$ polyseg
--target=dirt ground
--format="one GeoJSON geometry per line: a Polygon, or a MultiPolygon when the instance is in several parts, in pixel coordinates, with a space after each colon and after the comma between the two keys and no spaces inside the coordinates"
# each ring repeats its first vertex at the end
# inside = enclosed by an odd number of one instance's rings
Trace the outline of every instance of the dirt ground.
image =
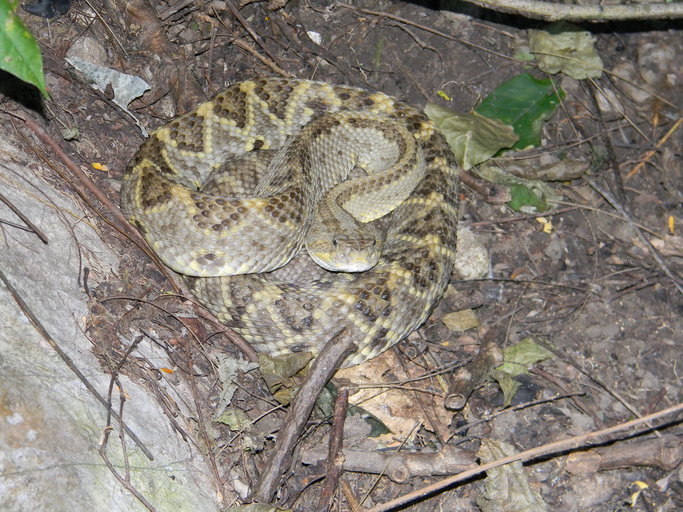
{"type": "MultiPolygon", "coordinates": [[[[345,447],[366,455],[391,453],[409,469],[393,479],[360,468],[344,473],[335,510],[349,510],[366,495],[363,507],[378,505],[458,472],[433,452],[456,449],[465,459],[459,470],[475,460],[482,438],[502,441],[521,451],[607,427],[674,406],[682,401],[680,367],[683,336],[683,241],[683,183],[681,114],[683,73],[680,22],[589,25],[607,72],[593,82],[555,76],[566,95],[561,108],[544,127],[542,147],[510,156],[524,161],[554,155],[588,163],[584,177],[551,184],[564,198],[555,211],[544,214],[551,227],[547,233],[535,214],[519,214],[463,185],[461,193],[461,223],[471,228],[490,251],[489,277],[472,281],[454,279],[444,299],[424,327],[381,357],[338,379],[337,385],[391,383],[392,395],[373,388],[383,404],[371,411],[393,431],[380,439],[366,438],[370,427],[356,416],[349,419],[345,447]],[[446,408],[457,366],[473,361],[488,343],[500,350],[530,337],[554,355],[531,367],[509,407],[504,407],[501,389],[490,378],[478,382],[463,409],[446,408]],[[465,310],[475,313],[479,326],[459,333],[440,321],[448,314],[465,310]],[[415,462],[420,453],[432,454],[428,463],[415,462]],[[610,194],[609,202],[589,181],[610,194]]],[[[380,90],[422,107],[428,100],[458,112],[469,112],[501,82],[524,71],[544,76],[534,65],[514,58],[525,46],[528,30],[543,23],[481,10],[455,2],[382,2],[291,1],[275,12],[264,2],[248,3],[235,14],[222,2],[161,2],[151,11],[142,0],[75,1],[69,13],[52,21],[21,14],[42,47],[50,97],[41,109],[35,93],[5,79],[2,109],[15,110],[19,102],[43,114],[45,128],[116,204],[121,174],[144,137],[133,119],[112,103],[112,91],[97,92],[74,76],[64,58],[73,46],[102,65],[145,79],[152,88],[129,107],[142,126],[152,129],[240,79],[282,74],[380,90]],[[92,162],[104,164],[109,172],[94,170],[92,162]]],[[[549,510],[634,511],[671,511],[683,509],[680,414],[652,421],[667,427],[634,436],[631,430],[582,444],[582,450],[542,456],[523,465],[531,489],[541,495],[549,510]],[[598,444],[604,452],[589,451],[598,444]]],[[[153,341],[176,351],[179,368],[191,361],[195,372],[176,371],[174,378],[194,380],[197,415],[210,418],[221,387],[215,370],[187,336],[186,326],[177,320],[190,306],[180,298],[158,295],[171,287],[156,266],[128,240],[102,222],[100,228],[121,257],[120,274],[93,289],[89,334],[103,363],[129,358],[120,371],[136,376],[135,352],[127,353],[111,334],[122,326],[153,326],[153,341]],[[130,313],[130,302],[106,300],[123,296],[145,301],[130,313]]],[[[241,500],[235,480],[253,486],[273,447],[283,416],[256,372],[242,374],[232,404],[259,422],[237,433],[219,422],[186,434],[202,439],[202,455],[214,459],[227,505],[241,500]]],[[[314,417],[301,441],[278,499],[293,510],[315,510],[326,466],[313,456],[316,448],[327,443],[330,419],[314,417]]],[[[487,481],[481,474],[415,502],[408,510],[477,510],[487,481]]],[[[209,323],[201,346],[236,354],[236,348],[209,323]]]]}

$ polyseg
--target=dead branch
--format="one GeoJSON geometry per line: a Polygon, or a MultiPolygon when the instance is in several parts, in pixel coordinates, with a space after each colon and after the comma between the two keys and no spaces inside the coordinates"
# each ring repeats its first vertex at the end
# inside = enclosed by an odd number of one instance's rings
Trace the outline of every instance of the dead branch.
{"type": "Polygon", "coordinates": [[[683,458],[683,446],[675,436],[667,435],[659,438],[631,443],[621,443],[570,454],[568,458],[566,467],[568,471],[574,474],[582,474],[638,466],[649,466],[661,468],[665,471],[670,471],[677,467],[683,458]]]}
{"type": "Polygon", "coordinates": [[[258,486],[253,496],[255,501],[266,503],[270,501],[280,482],[281,476],[290,465],[293,450],[306,423],[321,390],[347,356],[357,349],[352,336],[345,335],[346,331],[342,331],[329,340],[314,361],[308,377],[292,403],[283,423],[283,429],[279,432],[277,447],[271,456],[270,461],[263,473],[258,486]]]}
{"type": "Polygon", "coordinates": [[[396,509],[406,504],[411,503],[450,487],[454,484],[468,479],[496,467],[518,461],[524,462],[545,456],[570,450],[596,442],[597,438],[623,431],[642,425],[664,416],[680,413],[683,409],[683,402],[679,404],[647,416],[616,425],[615,426],[557,441],[521,452],[466,471],[413,491],[395,499],[367,510],[366,512],[384,512],[396,509]]]}
{"type": "Polygon", "coordinates": [[[334,405],[334,413],[333,426],[330,434],[325,483],[319,499],[318,510],[325,512],[331,510],[334,497],[334,492],[336,488],[343,469],[344,456],[342,453],[344,424],[348,407],[348,397],[349,393],[347,388],[343,388],[339,390],[337,398],[334,405]]]}
{"type": "Polygon", "coordinates": [[[678,2],[646,4],[647,3],[615,5],[575,5],[535,0],[464,0],[479,6],[501,12],[516,14],[531,18],[552,21],[564,20],[569,21],[591,21],[602,22],[628,20],[676,19],[683,17],[683,3],[678,2]]]}
{"type": "MultiPolygon", "coordinates": [[[[365,450],[343,449],[343,470],[348,471],[373,474],[383,474],[393,481],[399,483],[403,483],[413,477],[432,477],[456,474],[460,472],[474,467],[477,456],[473,453],[448,445],[437,452],[429,450],[421,451],[416,453],[408,452],[369,452],[365,450]]],[[[306,464],[315,464],[326,459],[328,453],[322,448],[307,451],[301,461],[306,464]]]]}

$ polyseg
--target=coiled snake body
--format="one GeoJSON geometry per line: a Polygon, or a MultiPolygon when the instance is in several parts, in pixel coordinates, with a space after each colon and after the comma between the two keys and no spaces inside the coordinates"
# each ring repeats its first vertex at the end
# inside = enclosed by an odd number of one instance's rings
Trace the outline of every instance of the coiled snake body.
{"type": "Polygon", "coordinates": [[[255,349],[276,355],[299,351],[317,351],[344,327],[344,336],[353,336],[359,348],[345,363],[354,365],[379,354],[422,325],[446,288],[455,258],[457,211],[457,171],[450,149],[430,121],[414,108],[382,93],[312,81],[285,79],[263,79],[239,83],[152,133],[136,154],[123,179],[121,198],[123,211],[168,267],[186,276],[193,294],[224,323],[239,332],[255,349]]]}

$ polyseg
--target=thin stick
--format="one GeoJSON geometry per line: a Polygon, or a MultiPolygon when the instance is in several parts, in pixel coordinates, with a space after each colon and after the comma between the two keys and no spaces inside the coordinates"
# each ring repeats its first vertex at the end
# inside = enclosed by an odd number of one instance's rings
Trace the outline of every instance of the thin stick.
{"type": "Polygon", "coordinates": [[[450,40],[455,41],[467,47],[477,49],[499,57],[503,59],[523,63],[520,60],[464,40],[456,37],[449,34],[415,22],[411,20],[394,15],[386,12],[376,11],[360,8],[340,2],[336,4],[337,6],[370,15],[387,18],[411,26],[415,27],[437,36],[450,40]]]}
{"type": "Polygon", "coordinates": [[[314,361],[307,379],[298,392],[283,422],[283,427],[278,435],[277,446],[262,474],[261,480],[254,494],[255,501],[268,504],[280,483],[281,476],[290,465],[294,448],[303,429],[309,417],[319,393],[347,356],[351,354],[356,348],[353,337],[348,335],[344,329],[328,341],[314,361]]]}
{"type": "Polygon", "coordinates": [[[6,112],[19,119],[44,143],[57,155],[59,159],[79,180],[83,186],[77,186],[77,190],[82,197],[94,196],[101,203],[108,208],[117,221],[119,229],[128,233],[133,233],[134,231],[130,226],[120,210],[98,186],[83,172],[81,168],[72,161],[66,154],[58,143],[51,137],[35,122],[23,113],[17,112],[6,112]]]}
{"type": "Polygon", "coordinates": [[[643,424],[667,415],[673,414],[683,411],[683,402],[679,404],[650,415],[623,423],[597,431],[588,433],[557,441],[521,452],[463,472],[404,495],[398,498],[364,511],[365,512],[383,512],[395,509],[399,507],[447,488],[458,482],[465,480],[489,470],[509,463],[519,461],[524,462],[535,458],[578,448],[586,445],[599,437],[626,430],[643,424]]]}
{"type": "Polygon", "coordinates": [[[679,277],[674,274],[669,268],[663,258],[638,227],[630,215],[616,199],[608,192],[600,187],[591,179],[584,178],[591,187],[595,189],[598,193],[602,195],[607,202],[620,213],[633,228],[641,241],[648,249],[652,256],[672,282],[678,291],[683,295],[683,286],[679,277]]]}
{"type": "Polygon", "coordinates": [[[657,151],[670,137],[680,126],[683,121],[683,118],[679,117],[673,125],[667,132],[656,144],[654,149],[647,151],[638,164],[630,171],[626,174],[625,179],[627,180],[640,171],[641,168],[655,155],[657,151]]]}
{"type": "Polygon", "coordinates": [[[331,510],[334,497],[334,493],[343,470],[344,456],[342,452],[343,440],[344,424],[348,407],[348,400],[349,392],[348,388],[340,388],[334,406],[334,415],[333,426],[330,434],[326,473],[325,480],[318,504],[318,510],[325,512],[331,510]]]}
{"type": "Polygon", "coordinates": [[[581,207],[578,206],[573,206],[535,214],[520,215],[487,221],[472,222],[463,224],[468,227],[478,227],[501,224],[522,221],[532,219],[536,219],[540,217],[548,217],[562,214],[577,210],[581,207]]]}
{"type": "Polygon", "coordinates": [[[265,65],[271,68],[275,72],[285,77],[291,78],[295,76],[290,73],[282,68],[272,60],[262,55],[254,48],[245,41],[241,39],[237,38],[232,42],[242,49],[246,51],[259,60],[265,65]]]}
{"type": "Polygon", "coordinates": [[[231,1],[227,0],[225,4],[235,18],[245,30],[257,44],[268,56],[274,63],[276,59],[272,54],[261,38],[252,28],[247,21],[235,7],[231,1]]]}
{"type": "Polygon", "coordinates": [[[13,213],[19,217],[24,224],[45,244],[48,245],[48,239],[40,229],[34,224],[17,208],[7,199],[4,195],[0,194],[0,201],[4,203],[13,213]]]}

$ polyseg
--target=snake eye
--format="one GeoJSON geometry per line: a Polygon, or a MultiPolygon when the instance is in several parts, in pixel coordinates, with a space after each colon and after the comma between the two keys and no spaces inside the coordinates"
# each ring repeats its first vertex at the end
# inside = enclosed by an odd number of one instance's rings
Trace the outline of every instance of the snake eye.
{"type": "Polygon", "coordinates": [[[333,237],[333,238],[332,242],[334,247],[337,247],[337,239],[333,237]]]}

